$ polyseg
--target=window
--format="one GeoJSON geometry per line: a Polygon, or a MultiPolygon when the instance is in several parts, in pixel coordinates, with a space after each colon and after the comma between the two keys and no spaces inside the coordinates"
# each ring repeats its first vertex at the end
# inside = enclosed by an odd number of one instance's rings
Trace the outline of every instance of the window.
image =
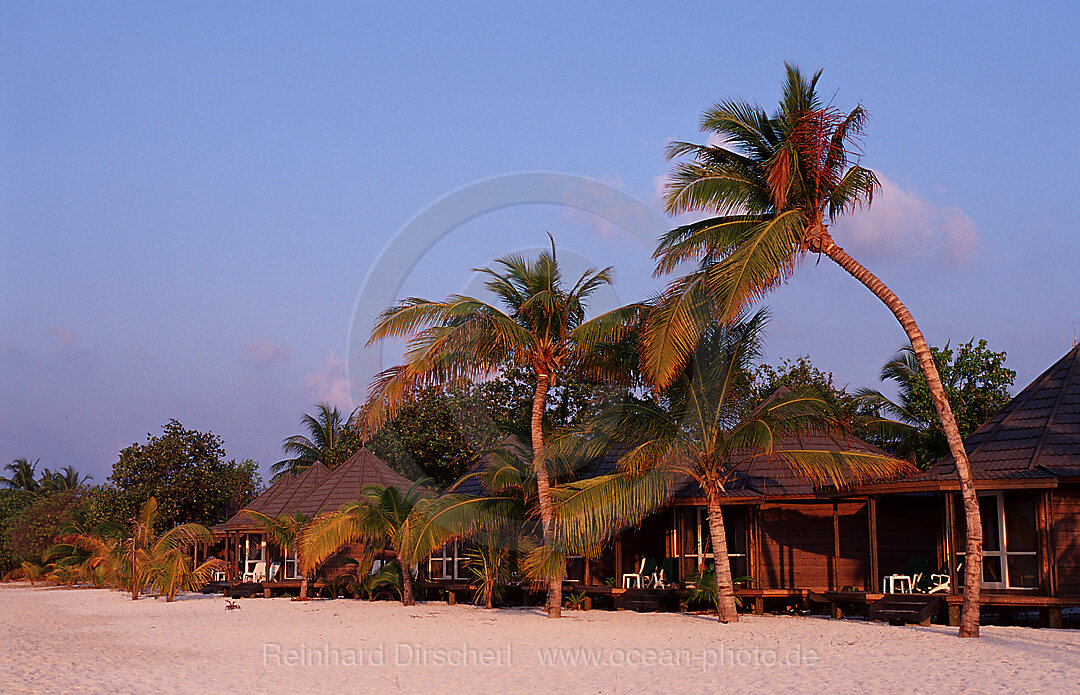
{"type": "Polygon", "coordinates": [[[288,580],[295,579],[301,579],[298,571],[297,560],[295,551],[290,548],[286,548],[284,555],[284,579],[288,580]]]}
{"type": "MultiPolygon", "coordinates": [[[[1034,496],[1022,493],[1005,493],[999,491],[979,494],[979,504],[983,530],[983,585],[989,588],[1010,589],[1037,589],[1039,585],[1038,556],[1038,537],[1034,496]]],[[[965,554],[962,547],[964,513],[961,500],[957,497],[957,516],[960,534],[957,555],[958,562],[962,561],[965,554]]]]}
{"type": "Polygon", "coordinates": [[[461,561],[459,543],[455,542],[446,545],[440,551],[429,558],[429,573],[432,579],[461,579],[461,561]]]}

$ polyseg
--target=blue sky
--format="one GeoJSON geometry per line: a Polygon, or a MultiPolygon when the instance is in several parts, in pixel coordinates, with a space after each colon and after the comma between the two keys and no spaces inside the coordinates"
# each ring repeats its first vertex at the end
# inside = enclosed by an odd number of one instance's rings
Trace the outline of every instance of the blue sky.
{"type": "MultiPolygon", "coordinates": [[[[1037,9],[1002,3],[866,3],[844,7],[807,3],[731,6],[714,3],[635,9],[579,2],[519,8],[493,3],[452,10],[402,2],[391,9],[342,4],[302,10],[280,4],[178,5],[29,3],[0,9],[0,404],[0,462],[27,455],[52,468],[72,464],[103,482],[120,449],[172,419],[222,435],[231,456],[272,464],[303,413],[321,399],[341,399],[353,305],[375,257],[401,226],[435,200],[476,180],[519,171],[555,171],[600,180],[658,209],[656,190],[668,166],[662,154],[669,139],[695,139],[699,113],[718,99],[739,97],[773,106],[786,60],[824,72],[820,89],[843,108],[861,102],[871,113],[862,159],[887,181],[872,210],[834,228],[839,241],[905,298],[933,344],[983,337],[1008,354],[1021,387],[1064,353],[1080,331],[1076,298],[1080,248],[1073,230],[1080,158],[1077,11],[1071,4],[1044,3],[1037,9]]],[[[596,218],[548,204],[490,212],[452,231],[421,260],[403,287],[409,293],[441,296],[468,286],[470,269],[510,250],[536,249],[550,230],[568,257],[615,267],[617,299],[632,300],[655,289],[646,247],[596,218]]],[[[844,383],[867,386],[904,337],[892,317],[862,288],[826,261],[809,265],[768,302],[774,311],[769,358],[806,354],[844,383]]]]}

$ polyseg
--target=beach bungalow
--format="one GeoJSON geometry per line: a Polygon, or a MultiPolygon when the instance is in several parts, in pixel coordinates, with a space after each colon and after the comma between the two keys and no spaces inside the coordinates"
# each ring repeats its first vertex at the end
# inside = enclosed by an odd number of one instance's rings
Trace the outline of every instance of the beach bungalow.
{"type": "MultiPolygon", "coordinates": [[[[737,578],[738,592],[760,612],[767,600],[789,604],[816,600],[832,605],[859,603],[887,612],[890,594],[926,590],[933,574],[936,601],[927,600],[910,612],[924,616],[939,608],[952,622],[958,620],[961,600],[964,527],[954,462],[948,457],[926,472],[899,479],[842,489],[816,487],[790,469],[778,456],[763,457],[741,469],[727,489],[724,513],[732,575],[737,578]]],[[[1080,605],[1080,347],[1074,347],[965,441],[983,513],[984,549],[983,605],[998,611],[1039,609],[1046,625],[1060,625],[1061,608],[1080,605]]],[[[577,558],[568,570],[566,590],[586,592],[619,607],[671,607],[695,576],[712,563],[704,495],[692,481],[680,481],[669,505],[618,536],[600,557],[586,563],[577,558]]],[[[883,453],[851,435],[788,437],[778,447],[883,453]]],[[[463,579],[459,549],[450,546],[429,563],[430,577],[437,582],[463,579]]],[[[613,471],[616,455],[600,459],[590,475],[613,471]]],[[[476,480],[459,487],[458,492],[483,494],[476,480]]]]}
{"type": "MultiPolygon", "coordinates": [[[[1080,605],[1080,346],[1075,346],[964,441],[979,498],[984,536],[983,604],[1001,609],[1041,608],[1048,623],[1060,622],[1060,607],[1080,605]]],[[[874,503],[891,505],[887,523],[879,505],[879,519],[891,526],[902,526],[908,520],[895,514],[916,499],[933,500],[916,525],[909,530],[903,548],[935,558],[950,580],[949,605],[955,619],[963,580],[964,520],[954,462],[950,455],[923,474],[896,481],[863,486],[857,491],[874,503]],[[926,521],[937,519],[932,529],[924,527],[926,521]]]]}
{"type": "MultiPolygon", "coordinates": [[[[365,448],[361,448],[347,460],[332,470],[320,463],[316,463],[297,475],[287,474],[281,476],[261,495],[245,508],[272,517],[301,513],[313,517],[322,512],[338,510],[343,504],[358,500],[363,489],[369,486],[398,487],[403,493],[416,482],[399,474],[365,448]]],[[[235,580],[261,584],[265,590],[299,588],[301,580],[294,549],[283,552],[268,542],[265,533],[246,511],[242,510],[223,523],[211,528],[215,543],[202,551],[228,561],[235,580]]],[[[340,557],[359,557],[364,549],[358,545],[345,548],[339,553],[340,557]]],[[[320,574],[329,578],[340,571],[331,560],[320,574]]]]}

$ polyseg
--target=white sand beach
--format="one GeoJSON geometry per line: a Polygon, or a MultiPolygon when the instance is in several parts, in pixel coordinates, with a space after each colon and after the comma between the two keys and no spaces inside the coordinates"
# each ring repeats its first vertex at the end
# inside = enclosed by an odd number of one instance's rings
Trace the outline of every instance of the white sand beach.
{"type": "Polygon", "coordinates": [[[0,589],[0,688],[6,693],[183,693],[448,692],[627,693],[658,692],[839,693],[1068,692],[1080,684],[1080,631],[986,626],[981,640],[958,640],[950,627],[895,627],[861,621],[803,617],[745,616],[738,624],[722,626],[705,616],[569,610],[561,621],[548,621],[535,609],[485,610],[467,605],[424,603],[408,609],[396,603],[342,600],[301,603],[283,599],[242,599],[240,610],[227,611],[221,596],[185,595],[172,604],[149,597],[135,602],[115,591],[2,585],[0,589]]]}

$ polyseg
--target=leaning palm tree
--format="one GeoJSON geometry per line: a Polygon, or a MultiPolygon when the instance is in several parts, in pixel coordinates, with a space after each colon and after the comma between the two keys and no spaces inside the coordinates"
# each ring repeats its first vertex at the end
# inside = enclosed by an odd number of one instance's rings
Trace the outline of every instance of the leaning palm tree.
{"type": "Polygon", "coordinates": [[[304,531],[299,544],[303,570],[306,574],[352,542],[362,542],[371,550],[389,548],[395,551],[402,575],[402,601],[405,606],[415,605],[411,567],[413,560],[403,542],[402,528],[414,508],[427,492],[421,480],[403,492],[396,487],[369,486],[362,491],[359,500],[345,505],[336,512],[320,515],[304,531]]]}
{"type": "MultiPolygon", "coordinates": [[[[292,515],[285,514],[275,517],[251,510],[244,510],[247,515],[266,533],[269,541],[278,547],[283,553],[287,553],[291,548],[296,554],[297,566],[301,568],[307,567],[302,555],[301,538],[304,533],[311,525],[313,518],[299,511],[292,515]]],[[[300,600],[308,600],[308,585],[311,572],[302,569],[300,600]]]]}
{"type": "Polygon", "coordinates": [[[632,401],[603,415],[590,426],[599,445],[623,451],[616,464],[623,472],[642,476],[662,474],[674,478],[687,478],[698,483],[706,499],[711,543],[714,552],[719,621],[738,621],[722,509],[727,488],[740,469],[744,470],[764,457],[776,457],[815,483],[836,485],[895,474],[910,469],[909,463],[887,456],[863,451],[836,451],[780,445],[788,435],[843,430],[832,408],[818,393],[780,391],[755,408],[750,367],[760,355],[761,333],[767,321],[764,309],[748,319],[707,326],[688,362],[656,402],[632,401]]]}
{"type": "MultiPolygon", "coordinates": [[[[627,319],[644,311],[640,305],[625,307],[586,321],[587,300],[599,287],[613,283],[611,268],[585,271],[572,287],[565,287],[552,240],[552,252],[543,252],[532,263],[516,253],[495,260],[496,268],[476,269],[488,277],[485,286],[497,298],[502,308],[469,296],[453,295],[442,302],[410,297],[383,311],[377,320],[368,345],[393,337],[407,337],[409,341],[403,364],[384,371],[375,377],[368,399],[361,411],[360,422],[369,434],[375,432],[401,408],[410,387],[449,384],[490,377],[509,364],[531,368],[536,379],[531,415],[531,438],[538,505],[544,536],[547,542],[554,536],[554,516],[551,498],[552,476],[545,461],[543,417],[549,390],[567,373],[574,372],[602,381],[626,380],[627,371],[622,343],[632,322],[627,319]]],[[[547,606],[549,617],[561,616],[561,582],[552,579],[549,585],[547,606]]]]}
{"type": "Polygon", "coordinates": [[[338,409],[327,404],[319,404],[316,415],[305,414],[300,422],[308,429],[309,437],[301,434],[290,436],[284,440],[282,448],[289,457],[272,465],[271,469],[275,479],[286,472],[297,474],[316,463],[322,463],[330,468],[342,458],[343,440],[347,433],[349,421],[338,409]]]}
{"type": "Polygon", "coordinates": [[[714,318],[730,321],[748,305],[789,279],[807,254],[824,254],[863,284],[888,307],[904,329],[927,380],[957,468],[967,523],[965,590],[960,636],[978,637],[982,539],[978,503],[963,443],[928,345],[909,310],[885,284],[835,243],[827,226],[838,217],[870,202],[879,182],[873,171],[852,163],[867,116],[861,105],[846,114],[822,102],[816,91],[820,71],[808,81],[797,68],[789,64],[779,109],[771,115],[757,106],[741,101],[722,101],[703,114],[700,127],[722,139],[722,145],[672,143],[668,158],[692,157],[676,165],[666,185],[665,206],[671,215],[699,210],[716,216],[674,229],[662,237],[655,253],[658,273],[671,272],[686,262],[698,263],[690,273],[670,284],[663,303],[644,332],[645,371],[660,387],[673,383],[705,329],[695,321],[699,304],[710,304],[714,318]]]}
{"type": "Polygon", "coordinates": [[[36,468],[40,460],[35,460],[32,464],[27,458],[19,458],[4,466],[10,473],[10,477],[0,477],[0,483],[9,488],[33,493],[39,490],[40,484],[37,478],[36,468]]]}

